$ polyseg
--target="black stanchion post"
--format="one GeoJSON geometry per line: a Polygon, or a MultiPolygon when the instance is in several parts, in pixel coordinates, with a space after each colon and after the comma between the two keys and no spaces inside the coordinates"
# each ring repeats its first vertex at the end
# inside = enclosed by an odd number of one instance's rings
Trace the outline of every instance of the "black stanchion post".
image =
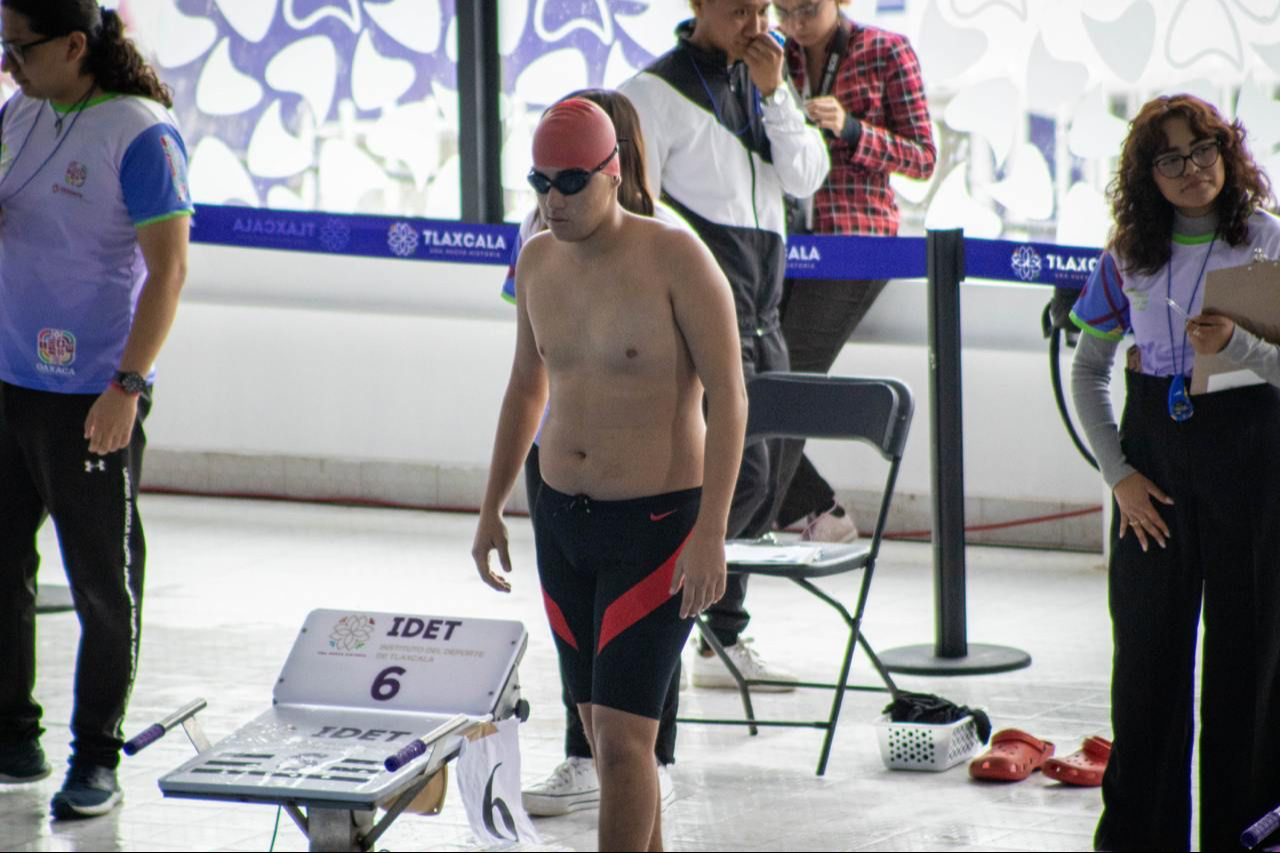
{"type": "Polygon", "coordinates": [[[465,222],[494,224],[502,222],[504,213],[501,180],[501,157],[502,131],[499,97],[502,73],[499,39],[498,3],[458,3],[457,10],[459,57],[457,65],[459,108],[464,117],[459,126],[459,143],[462,191],[462,217],[465,222]]]}
{"type": "Polygon", "coordinates": [[[964,277],[964,247],[963,230],[928,231],[926,246],[927,252],[933,540],[936,644],[908,646],[883,652],[879,657],[887,670],[894,672],[931,675],[985,674],[1020,669],[1030,665],[1030,656],[1019,649],[967,642],[965,557],[960,285],[964,277]]]}
{"type": "Polygon", "coordinates": [[[959,230],[930,231],[926,243],[929,311],[931,436],[931,465],[934,472],[932,502],[937,656],[956,659],[967,655],[965,577],[962,407],[961,384],[961,326],[959,288],[963,277],[963,232],[959,230]]]}

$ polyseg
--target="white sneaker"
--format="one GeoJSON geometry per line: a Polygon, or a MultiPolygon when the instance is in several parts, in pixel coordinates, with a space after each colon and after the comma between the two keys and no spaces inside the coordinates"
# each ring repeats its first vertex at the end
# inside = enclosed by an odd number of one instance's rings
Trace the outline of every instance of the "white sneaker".
{"type": "Polygon", "coordinates": [[[673,782],[665,765],[659,763],[657,766],[661,807],[664,812],[671,804],[675,802],[676,796],[673,782]]]}
{"type": "Polygon", "coordinates": [[[833,515],[834,505],[831,510],[818,514],[810,514],[800,537],[801,541],[811,541],[833,543],[851,543],[859,539],[859,533],[851,513],[842,507],[844,511],[842,516],[833,515]]]}
{"type": "MultiPolygon", "coordinates": [[[[751,638],[740,637],[737,644],[724,648],[727,655],[745,679],[754,679],[791,682],[800,681],[794,674],[765,662],[751,645],[751,638]]],[[[699,650],[694,656],[692,682],[694,687],[718,689],[736,689],[737,685],[732,675],[717,655],[704,656],[699,650]]],[[[782,685],[752,685],[750,689],[755,692],[789,692],[795,689],[792,684],[782,685]]]]}
{"type": "Polygon", "coordinates": [[[598,807],[600,799],[600,788],[598,776],[592,758],[569,757],[552,771],[548,778],[525,789],[522,793],[522,801],[525,809],[530,815],[545,816],[564,815],[575,811],[598,807]]]}

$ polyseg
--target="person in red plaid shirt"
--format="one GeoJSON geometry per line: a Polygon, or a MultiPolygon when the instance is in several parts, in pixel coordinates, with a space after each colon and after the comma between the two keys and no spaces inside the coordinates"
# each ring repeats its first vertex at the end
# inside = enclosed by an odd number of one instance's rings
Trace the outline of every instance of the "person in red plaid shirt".
{"type": "MultiPolygon", "coordinates": [[[[906,37],[854,22],[841,12],[848,0],[774,0],[774,10],[786,37],[785,56],[795,88],[802,94],[809,119],[823,130],[832,166],[824,185],[803,204],[806,230],[821,234],[896,235],[900,216],[889,178],[894,172],[925,180],[934,172],[936,153],[918,60],[906,37]]],[[[888,280],[787,279],[782,304],[782,329],[790,354],[792,371],[828,373],[843,346],[888,280]]],[[[783,478],[794,472],[778,503],[777,524],[782,527],[806,518],[804,538],[822,541],[851,541],[859,535],[852,519],[836,501],[834,491],[803,453],[803,441],[786,442],[780,461],[783,478]]]]}

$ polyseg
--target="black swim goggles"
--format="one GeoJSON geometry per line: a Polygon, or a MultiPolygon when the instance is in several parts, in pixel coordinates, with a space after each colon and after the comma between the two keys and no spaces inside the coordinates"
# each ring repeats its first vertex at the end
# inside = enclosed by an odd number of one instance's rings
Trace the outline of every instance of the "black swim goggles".
{"type": "Polygon", "coordinates": [[[534,169],[528,173],[527,180],[537,194],[544,195],[553,187],[565,196],[575,195],[585,189],[593,175],[600,171],[618,155],[619,150],[616,145],[609,155],[599,164],[589,171],[581,168],[573,168],[560,171],[554,179],[534,169]]]}

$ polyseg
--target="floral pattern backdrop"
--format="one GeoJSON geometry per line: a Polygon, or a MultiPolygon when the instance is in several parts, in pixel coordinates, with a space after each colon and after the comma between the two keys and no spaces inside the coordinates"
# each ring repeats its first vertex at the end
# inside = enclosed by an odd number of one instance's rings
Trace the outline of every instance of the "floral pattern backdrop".
{"type": "MultiPolygon", "coordinates": [[[[904,211],[904,233],[961,225],[972,235],[1098,245],[1107,230],[1105,191],[1128,120],[1146,99],[1161,92],[1193,91],[1246,122],[1256,157],[1276,172],[1280,139],[1280,0],[857,0],[846,8],[855,19],[909,35],[922,61],[940,155],[937,172],[928,183],[894,179],[904,211]]],[[[117,0],[116,4],[173,89],[192,154],[192,187],[198,201],[281,208],[456,218],[459,212],[456,0],[117,0]]],[[[690,14],[687,0],[499,0],[503,65],[504,173],[508,218],[518,219],[533,201],[523,183],[531,128],[542,108],[568,91],[588,86],[615,86],[673,44],[673,27],[690,14]]]]}

